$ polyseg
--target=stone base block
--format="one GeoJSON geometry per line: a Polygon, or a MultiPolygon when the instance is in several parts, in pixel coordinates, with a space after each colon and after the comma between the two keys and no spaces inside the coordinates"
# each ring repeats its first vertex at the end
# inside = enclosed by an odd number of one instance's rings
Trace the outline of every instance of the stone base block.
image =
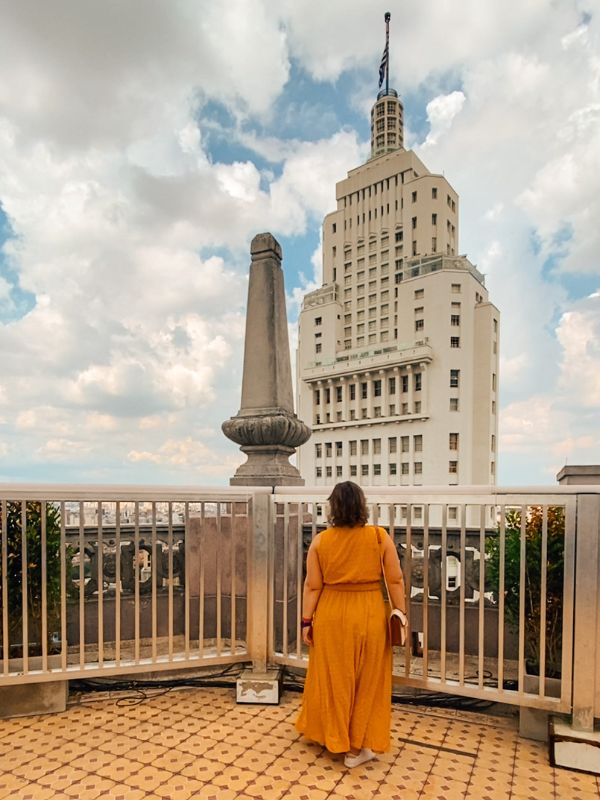
{"type": "MultiPolygon", "coordinates": [[[[519,735],[522,737],[545,742],[549,741],[548,725],[549,727],[549,713],[543,710],[524,707],[521,707],[519,711],[519,735]]],[[[545,678],[545,695],[552,697],[560,697],[561,683],[560,679],[545,678]]],[[[536,694],[539,690],[539,676],[525,674],[524,679],[524,688],[526,692],[536,694]]]]}
{"type": "Polygon", "coordinates": [[[562,768],[586,772],[596,775],[600,775],[600,731],[575,731],[567,721],[557,718],[550,718],[550,762],[552,766],[562,768]]]}
{"type": "Polygon", "coordinates": [[[0,719],[62,712],[66,710],[68,695],[68,680],[12,685],[0,688],[0,719]]]}
{"type": "Polygon", "coordinates": [[[281,693],[281,670],[275,669],[263,674],[250,671],[245,672],[237,681],[236,694],[236,700],[238,704],[254,704],[277,705],[279,704],[281,693]]]}

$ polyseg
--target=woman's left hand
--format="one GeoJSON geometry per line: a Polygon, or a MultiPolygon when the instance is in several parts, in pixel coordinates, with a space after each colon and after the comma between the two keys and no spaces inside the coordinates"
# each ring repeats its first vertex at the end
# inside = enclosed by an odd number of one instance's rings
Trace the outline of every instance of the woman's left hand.
{"type": "Polygon", "coordinates": [[[313,626],[311,625],[309,626],[303,627],[302,631],[302,635],[303,641],[306,645],[311,646],[313,645],[313,626]]]}

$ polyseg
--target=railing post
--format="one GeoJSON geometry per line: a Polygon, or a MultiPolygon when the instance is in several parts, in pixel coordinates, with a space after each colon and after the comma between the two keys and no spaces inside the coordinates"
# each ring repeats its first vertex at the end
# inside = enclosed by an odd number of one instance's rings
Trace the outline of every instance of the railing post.
{"type": "MultiPolygon", "coordinates": [[[[594,708],[600,693],[600,494],[578,494],[577,500],[576,556],[575,587],[573,673],[573,728],[582,731],[592,731],[594,727],[594,708]]],[[[598,706],[595,712],[600,713],[598,706]]]]}
{"type": "Polygon", "coordinates": [[[271,495],[266,491],[254,491],[252,501],[252,515],[249,547],[250,563],[248,609],[248,650],[253,662],[253,673],[266,673],[268,657],[268,643],[269,637],[268,624],[269,618],[268,607],[270,595],[269,586],[269,536],[271,520],[271,495]]]}

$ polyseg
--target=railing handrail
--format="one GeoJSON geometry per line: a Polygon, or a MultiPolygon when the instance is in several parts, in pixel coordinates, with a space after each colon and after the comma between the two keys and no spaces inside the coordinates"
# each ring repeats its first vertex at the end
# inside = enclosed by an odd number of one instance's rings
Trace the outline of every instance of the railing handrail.
{"type": "Polygon", "coordinates": [[[69,484],[0,483],[0,500],[46,500],[59,501],[150,502],[224,502],[245,501],[257,494],[272,494],[272,487],[222,487],[150,485],[69,484]]]}
{"type": "MultiPolygon", "coordinates": [[[[517,496],[566,496],[586,494],[600,495],[600,485],[534,486],[508,486],[480,485],[459,485],[379,486],[363,487],[366,495],[371,496],[391,497],[428,496],[436,495],[440,497],[449,496],[490,496],[494,497],[517,496]]],[[[293,496],[303,495],[310,496],[328,496],[332,491],[334,483],[327,487],[303,486],[275,487],[273,491],[274,495],[293,496]]]]}

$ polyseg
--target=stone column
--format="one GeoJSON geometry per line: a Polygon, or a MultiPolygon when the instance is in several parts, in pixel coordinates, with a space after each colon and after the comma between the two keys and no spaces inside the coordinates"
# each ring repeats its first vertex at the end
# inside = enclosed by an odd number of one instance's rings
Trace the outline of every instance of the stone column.
{"type": "Polygon", "coordinates": [[[238,414],[223,423],[222,428],[227,437],[239,444],[248,458],[238,469],[229,484],[247,486],[304,485],[298,470],[288,460],[297,447],[309,440],[312,431],[294,413],[283,271],[281,267],[282,252],[279,244],[270,233],[256,235],[251,244],[251,258],[246,326],[241,406],[238,414]]]}

